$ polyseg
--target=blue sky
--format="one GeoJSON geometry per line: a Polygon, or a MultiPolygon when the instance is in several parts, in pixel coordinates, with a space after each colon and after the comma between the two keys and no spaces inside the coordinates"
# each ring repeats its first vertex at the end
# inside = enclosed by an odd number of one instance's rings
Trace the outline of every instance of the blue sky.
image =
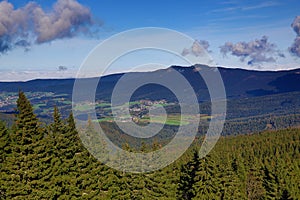
{"type": "MultiPolygon", "coordinates": [[[[14,79],[8,74],[14,71],[14,77],[19,72],[24,74],[18,79],[27,78],[23,71],[36,71],[28,76],[39,76],[38,72],[45,73],[41,76],[73,76],[87,55],[97,44],[115,34],[129,29],[145,27],[161,27],[175,30],[183,33],[199,41],[204,40],[209,42],[208,50],[217,65],[250,69],[269,70],[300,68],[300,56],[292,55],[287,49],[292,46],[297,34],[291,26],[296,16],[300,16],[300,1],[296,0],[276,1],[237,1],[233,0],[223,1],[188,1],[160,0],[147,1],[133,0],[129,1],[113,0],[79,0],[78,3],[88,8],[95,24],[90,27],[91,32],[98,31],[90,35],[83,32],[70,36],[53,38],[42,42],[32,42],[27,51],[20,47],[14,47],[0,54],[0,80],[14,79]],[[238,47],[239,42],[244,41],[247,45],[244,50],[249,50],[253,41],[263,42],[263,36],[267,36],[267,42],[271,47],[271,53],[264,58],[261,58],[266,52],[252,52],[243,58],[233,50],[238,47]],[[226,56],[220,52],[220,47],[227,42],[231,42],[226,51],[226,56]],[[66,66],[70,72],[57,73],[57,68],[61,65],[66,66]],[[53,71],[47,75],[46,71],[53,71]],[[277,45],[273,49],[272,44],[277,45]],[[283,53],[285,57],[280,56],[283,53]]],[[[36,0],[35,2],[47,13],[51,12],[56,1],[48,0],[36,0]]],[[[10,4],[14,5],[14,9],[22,8],[27,5],[29,1],[9,0],[10,4]]],[[[5,14],[0,12],[0,17],[5,14]]]]}

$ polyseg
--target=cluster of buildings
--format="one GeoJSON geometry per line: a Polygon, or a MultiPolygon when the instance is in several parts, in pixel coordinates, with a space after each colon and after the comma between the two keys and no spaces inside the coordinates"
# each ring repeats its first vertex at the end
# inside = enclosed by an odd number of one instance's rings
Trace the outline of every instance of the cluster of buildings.
{"type": "MultiPolygon", "coordinates": [[[[148,115],[149,108],[152,106],[159,105],[163,105],[167,104],[167,101],[165,100],[154,100],[156,101],[148,100],[141,100],[136,103],[130,105],[129,107],[129,111],[131,115],[132,116],[124,116],[120,115],[117,120],[124,122],[132,121],[137,122],[142,118],[148,115]]],[[[128,109],[128,107],[125,107],[125,106],[121,108],[120,113],[124,113],[122,111],[122,109],[128,109]]]]}
{"type": "Polygon", "coordinates": [[[17,105],[16,104],[16,103],[18,96],[16,95],[1,95],[0,98],[0,110],[3,112],[9,111],[10,108],[9,107],[17,105]]]}

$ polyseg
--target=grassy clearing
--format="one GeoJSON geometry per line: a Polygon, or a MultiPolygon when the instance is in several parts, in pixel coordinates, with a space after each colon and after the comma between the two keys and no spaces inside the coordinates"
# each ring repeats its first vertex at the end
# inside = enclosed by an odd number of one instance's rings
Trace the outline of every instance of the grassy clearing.
{"type": "MultiPolygon", "coordinates": [[[[153,116],[151,119],[153,123],[158,123],[162,124],[178,126],[181,125],[187,125],[194,121],[195,121],[195,116],[189,115],[183,115],[182,118],[182,123],[181,120],[181,115],[177,114],[179,115],[168,115],[168,116],[165,123],[164,119],[166,119],[162,116],[153,116]]],[[[150,118],[149,117],[145,117],[140,119],[139,118],[139,123],[148,123],[150,122],[150,118]]],[[[104,118],[97,120],[99,122],[112,121],[115,119],[112,117],[107,117],[105,118],[104,118]]],[[[201,116],[201,119],[211,119],[211,116],[207,116],[201,116]]],[[[125,116],[123,117],[130,118],[130,116],[129,116],[125,116]]]]}
{"type": "Polygon", "coordinates": [[[102,102],[104,103],[100,103],[96,104],[96,107],[110,107],[111,105],[112,104],[108,103],[102,102]]]}

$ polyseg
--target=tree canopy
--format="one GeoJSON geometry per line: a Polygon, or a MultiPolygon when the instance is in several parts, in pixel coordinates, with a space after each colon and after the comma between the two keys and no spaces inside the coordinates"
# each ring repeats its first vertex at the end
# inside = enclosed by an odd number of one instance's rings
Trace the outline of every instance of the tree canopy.
{"type": "MultiPolygon", "coordinates": [[[[295,128],[244,135],[221,137],[214,149],[205,158],[199,158],[198,150],[201,145],[201,139],[195,141],[187,152],[179,159],[170,165],[155,172],[138,174],[122,172],[109,168],[95,159],[83,146],[75,127],[72,112],[67,119],[62,119],[58,107],[54,107],[52,124],[42,125],[34,113],[32,106],[23,92],[19,92],[19,98],[17,102],[17,111],[15,123],[11,128],[0,122],[0,164],[1,170],[0,199],[300,199],[300,130],[295,128]]],[[[139,151],[148,151],[161,148],[162,144],[157,141],[151,145],[143,144],[139,151]]],[[[129,145],[124,145],[125,150],[134,151],[129,145]]],[[[87,131],[93,131],[92,127],[87,127],[87,131]]]]}

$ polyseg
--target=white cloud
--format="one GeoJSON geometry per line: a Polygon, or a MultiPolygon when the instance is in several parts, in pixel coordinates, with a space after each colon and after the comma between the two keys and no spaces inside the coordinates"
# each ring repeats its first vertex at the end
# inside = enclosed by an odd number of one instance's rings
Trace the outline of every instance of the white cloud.
{"type": "Polygon", "coordinates": [[[77,71],[63,71],[65,72],[57,71],[1,71],[0,76],[0,81],[5,82],[22,81],[26,81],[36,79],[47,79],[49,78],[54,79],[58,78],[59,79],[66,78],[70,78],[75,77],[77,71]]]}

